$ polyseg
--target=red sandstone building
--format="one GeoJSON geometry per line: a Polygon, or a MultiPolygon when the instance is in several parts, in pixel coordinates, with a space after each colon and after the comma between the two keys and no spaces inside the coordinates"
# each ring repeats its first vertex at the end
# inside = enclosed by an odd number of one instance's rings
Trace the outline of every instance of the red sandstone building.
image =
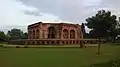
{"type": "MultiPolygon", "coordinates": [[[[97,39],[83,39],[83,31],[84,27],[83,26],[78,24],[64,23],[55,23],[57,22],[53,23],[49,22],[48,23],[38,22],[39,23],[32,24],[28,26],[28,39],[12,40],[7,43],[14,44],[26,45],[24,44],[30,45],[56,45],[60,44],[58,45],[69,44],[80,44],[80,47],[84,47],[85,45],[83,44],[92,43],[90,44],[95,43],[99,42],[98,41],[97,39]]],[[[107,42],[104,40],[104,39],[100,41],[102,42],[107,42]]]]}
{"type": "Polygon", "coordinates": [[[80,44],[81,39],[83,39],[83,34],[81,29],[81,25],[77,24],[63,23],[47,23],[39,22],[28,26],[28,44],[80,44]]]}

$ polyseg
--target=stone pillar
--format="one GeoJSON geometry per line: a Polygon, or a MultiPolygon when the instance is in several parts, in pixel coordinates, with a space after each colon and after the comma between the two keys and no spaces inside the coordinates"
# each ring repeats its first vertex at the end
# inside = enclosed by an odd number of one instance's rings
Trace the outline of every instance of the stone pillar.
{"type": "Polygon", "coordinates": [[[77,31],[75,30],[74,29],[75,33],[75,39],[77,39],[77,31]]]}
{"type": "Polygon", "coordinates": [[[34,41],[35,45],[37,45],[37,41],[34,41]]]}
{"type": "Polygon", "coordinates": [[[44,40],[45,35],[44,30],[42,30],[42,37],[44,40]]]}
{"type": "Polygon", "coordinates": [[[35,29],[35,39],[37,39],[37,29],[35,29]]]}
{"type": "Polygon", "coordinates": [[[44,38],[48,38],[47,30],[44,30],[44,38]]]}
{"type": "Polygon", "coordinates": [[[57,40],[59,38],[60,34],[59,30],[61,29],[56,29],[56,34],[55,35],[57,36],[55,36],[57,40]]]}
{"type": "Polygon", "coordinates": [[[80,35],[79,28],[78,28],[76,33],[77,35],[77,40],[80,39],[80,35]]]}
{"type": "Polygon", "coordinates": [[[30,36],[32,40],[33,38],[33,30],[31,28],[31,35],[30,36]]]}
{"type": "Polygon", "coordinates": [[[46,46],[47,42],[47,41],[44,41],[46,46]]]}
{"type": "Polygon", "coordinates": [[[32,39],[34,39],[34,35],[35,33],[33,28],[32,33],[32,39]]]}
{"type": "Polygon", "coordinates": [[[31,36],[32,32],[30,30],[28,36],[29,36],[28,39],[31,39],[31,36]]]}
{"type": "Polygon", "coordinates": [[[70,30],[68,30],[68,39],[70,39],[70,30]]]}
{"type": "Polygon", "coordinates": [[[63,39],[63,29],[61,29],[61,33],[60,38],[63,39]]]}
{"type": "Polygon", "coordinates": [[[40,23],[39,26],[39,39],[42,39],[42,23],[40,23]]]}
{"type": "Polygon", "coordinates": [[[40,39],[40,29],[38,27],[39,32],[38,33],[38,39],[40,39]]]}
{"type": "Polygon", "coordinates": [[[62,45],[62,41],[60,39],[59,44],[62,45]]]}
{"type": "Polygon", "coordinates": [[[39,40],[39,44],[40,46],[42,42],[40,41],[42,40],[39,40]]]}

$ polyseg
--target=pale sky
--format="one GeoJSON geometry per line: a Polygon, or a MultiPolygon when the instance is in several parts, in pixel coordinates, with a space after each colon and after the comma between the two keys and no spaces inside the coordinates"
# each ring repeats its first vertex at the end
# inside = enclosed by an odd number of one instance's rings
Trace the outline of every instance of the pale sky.
{"type": "Polygon", "coordinates": [[[90,16],[95,15],[96,12],[101,9],[110,10],[111,12],[119,17],[120,15],[120,0],[0,0],[0,30],[2,30],[6,32],[10,29],[13,28],[19,28],[25,31],[27,31],[27,26],[36,22],[37,21],[41,20],[54,21],[66,21],[75,23],[80,24],[80,23],[84,23],[86,22],[85,19],[90,16]]]}

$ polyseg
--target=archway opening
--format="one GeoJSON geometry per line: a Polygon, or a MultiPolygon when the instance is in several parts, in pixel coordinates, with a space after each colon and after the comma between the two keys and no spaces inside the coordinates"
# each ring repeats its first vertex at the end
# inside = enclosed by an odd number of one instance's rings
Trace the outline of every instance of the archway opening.
{"type": "Polygon", "coordinates": [[[68,39],[68,36],[69,34],[67,29],[64,29],[63,32],[63,37],[64,39],[68,39]]]}
{"type": "Polygon", "coordinates": [[[51,25],[48,29],[48,38],[56,38],[56,31],[54,27],[52,26],[51,25]]]}
{"type": "Polygon", "coordinates": [[[33,39],[35,39],[35,31],[33,31],[33,39]]]}
{"type": "Polygon", "coordinates": [[[36,39],[39,39],[39,30],[37,28],[36,33],[36,39]]]}
{"type": "Polygon", "coordinates": [[[75,31],[74,30],[70,30],[70,39],[75,39],[75,31]]]}

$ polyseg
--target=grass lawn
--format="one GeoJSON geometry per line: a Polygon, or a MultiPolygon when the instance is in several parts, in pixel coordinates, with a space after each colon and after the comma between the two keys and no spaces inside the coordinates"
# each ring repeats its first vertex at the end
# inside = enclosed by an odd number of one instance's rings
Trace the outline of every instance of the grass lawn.
{"type": "Polygon", "coordinates": [[[105,44],[101,45],[101,52],[100,56],[98,56],[96,55],[97,49],[97,47],[80,48],[2,48],[1,46],[0,51],[0,67],[88,67],[93,64],[102,63],[110,61],[116,59],[120,59],[120,46],[116,45],[112,45],[105,44]]]}

